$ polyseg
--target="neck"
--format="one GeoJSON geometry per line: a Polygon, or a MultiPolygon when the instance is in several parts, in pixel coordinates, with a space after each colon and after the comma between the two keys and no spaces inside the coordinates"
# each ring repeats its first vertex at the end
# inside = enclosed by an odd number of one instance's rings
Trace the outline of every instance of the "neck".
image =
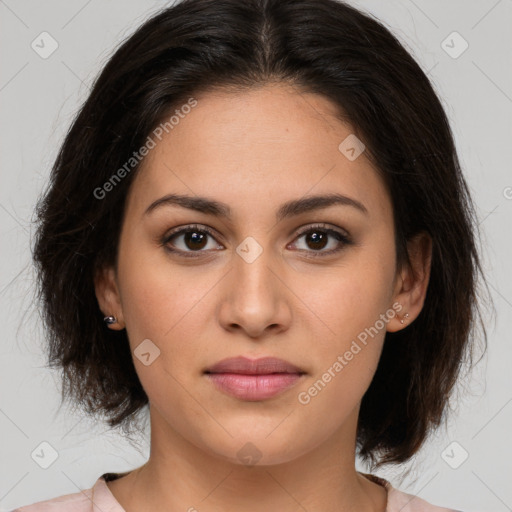
{"type": "Polygon", "coordinates": [[[349,511],[384,512],[387,498],[385,489],[362,476],[355,469],[355,429],[358,411],[344,423],[344,428],[313,450],[291,461],[268,465],[247,465],[233,462],[199,447],[185,439],[159,417],[157,412],[151,410],[151,453],[147,463],[127,476],[108,484],[115,497],[127,512],[143,512],[157,509],[173,511],[206,512],[213,510],[255,512],[274,510],[294,512],[298,510],[349,511]]]}

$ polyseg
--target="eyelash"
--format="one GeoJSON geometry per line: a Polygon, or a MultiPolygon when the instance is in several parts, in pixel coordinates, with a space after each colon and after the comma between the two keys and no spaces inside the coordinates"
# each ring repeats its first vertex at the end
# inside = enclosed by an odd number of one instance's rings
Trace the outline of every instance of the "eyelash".
{"type": "MultiPolygon", "coordinates": [[[[339,252],[346,246],[352,244],[351,238],[340,231],[330,228],[325,225],[320,223],[311,226],[304,230],[297,231],[294,236],[297,238],[318,231],[334,236],[342,244],[341,247],[327,251],[306,251],[312,253],[309,258],[326,257],[339,252]]],[[[203,250],[193,251],[183,251],[179,249],[173,249],[169,247],[169,241],[176,236],[189,232],[194,232],[205,233],[215,239],[215,233],[208,227],[195,224],[179,228],[166,234],[161,240],[161,244],[168,251],[184,257],[189,257],[196,258],[201,256],[196,253],[207,252],[203,250]]]]}

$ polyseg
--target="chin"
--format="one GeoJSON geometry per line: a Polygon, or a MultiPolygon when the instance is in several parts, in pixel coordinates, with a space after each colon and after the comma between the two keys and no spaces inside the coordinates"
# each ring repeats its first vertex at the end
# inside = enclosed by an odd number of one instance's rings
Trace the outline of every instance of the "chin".
{"type": "Polygon", "coordinates": [[[231,437],[227,434],[215,439],[202,439],[203,449],[229,463],[247,467],[260,466],[271,466],[288,463],[313,449],[316,443],[311,439],[304,438],[304,429],[295,432],[281,425],[276,428],[279,422],[273,422],[273,428],[255,428],[253,423],[257,420],[254,419],[242,429],[233,430],[226,424],[227,431],[240,433],[231,437]]]}

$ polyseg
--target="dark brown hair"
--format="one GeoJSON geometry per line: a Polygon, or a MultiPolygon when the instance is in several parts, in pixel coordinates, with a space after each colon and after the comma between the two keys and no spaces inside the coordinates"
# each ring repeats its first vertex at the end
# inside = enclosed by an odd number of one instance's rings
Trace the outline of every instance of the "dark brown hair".
{"type": "Polygon", "coordinates": [[[150,132],[178,106],[194,95],[214,87],[240,91],[272,82],[288,83],[303,91],[319,93],[333,102],[366,146],[366,153],[384,179],[393,203],[398,265],[407,264],[406,240],[425,230],[433,239],[431,276],[424,306],[416,321],[399,332],[387,334],[379,366],[361,405],[357,437],[358,455],[375,465],[404,462],[419,450],[429,434],[444,418],[452,390],[468,355],[472,363],[474,325],[478,313],[485,343],[487,339],[477,298],[478,277],[483,275],[476,244],[478,229],[472,201],[461,170],[447,116],[428,78],[404,47],[380,22],[344,3],[333,0],[184,0],[150,18],[116,50],[94,83],[89,96],[70,127],[51,172],[49,186],[37,204],[37,231],[33,252],[38,274],[38,293],[48,334],[49,366],[63,369],[62,399],[69,398],[89,414],[104,415],[111,427],[122,426],[126,433],[148,401],[135,371],[126,332],[107,329],[95,295],[93,278],[98,269],[115,264],[126,196],[139,164],[112,188],[103,200],[93,193],[114,175],[145,142],[150,132]]]}

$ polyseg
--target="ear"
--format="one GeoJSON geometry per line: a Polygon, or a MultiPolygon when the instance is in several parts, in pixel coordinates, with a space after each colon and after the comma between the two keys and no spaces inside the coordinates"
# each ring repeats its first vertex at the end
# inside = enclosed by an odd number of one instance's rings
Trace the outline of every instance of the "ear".
{"type": "Polygon", "coordinates": [[[388,322],[386,331],[395,332],[402,329],[415,320],[420,313],[422,309],[426,295],[430,276],[432,253],[432,240],[429,234],[424,231],[415,236],[407,243],[410,265],[405,264],[397,277],[394,292],[393,302],[398,302],[402,307],[397,315],[388,322]]]}
{"type": "Polygon", "coordinates": [[[95,293],[99,304],[100,309],[105,316],[114,315],[118,321],[116,323],[108,325],[109,328],[115,330],[122,330],[125,326],[120,297],[119,290],[117,283],[116,273],[114,267],[109,267],[101,269],[97,272],[94,278],[95,293]]]}

